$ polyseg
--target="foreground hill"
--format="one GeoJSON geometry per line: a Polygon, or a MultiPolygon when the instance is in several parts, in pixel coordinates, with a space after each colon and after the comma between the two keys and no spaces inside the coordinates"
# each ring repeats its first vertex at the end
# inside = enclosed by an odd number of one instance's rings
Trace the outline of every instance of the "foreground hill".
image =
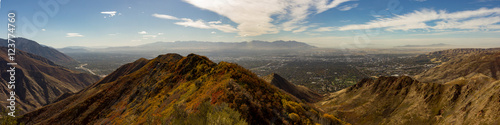
{"type": "Polygon", "coordinates": [[[424,73],[426,77],[419,77],[425,80],[434,81],[440,81],[444,83],[430,83],[422,82],[406,76],[400,77],[381,77],[377,79],[363,79],[355,85],[348,88],[332,94],[326,100],[316,104],[321,109],[353,124],[500,124],[500,84],[500,80],[493,78],[496,71],[490,71],[498,66],[497,60],[500,56],[498,53],[492,53],[489,50],[485,51],[480,50],[472,53],[458,54],[453,57],[446,57],[450,60],[441,65],[433,68],[424,73]]]}
{"type": "MultiPolygon", "coordinates": [[[[40,44],[32,40],[31,40],[24,38],[14,38],[13,40],[15,41],[16,49],[38,55],[48,59],[58,64],[63,65],[72,65],[77,64],[77,61],[66,55],[53,48],[46,46],[40,44]]],[[[0,39],[0,46],[8,47],[7,46],[8,43],[6,39],[0,39]]]]}
{"type": "MultiPolygon", "coordinates": [[[[17,51],[15,58],[15,62],[17,63],[15,74],[16,77],[15,90],[17,100],[16,104],[20,110],[20,114],[33,110],[49,103],[59,96],[65,93],[71,93],[76,92],[99,80],[98,76],[88,74],[70,70],[60,66],[47,59],[40,56],[22,51],[17,51]]],[[[11,91],[7,88],[8,83],[10,80],[10,74],[6,70],[11,68],[6,64],[10,61],[7,56],[7,47],[0,47],[0,67],[1,71],[0,88],[0,101],[4,107],[7,105],[6,99],[10,97],[8,93],[11,91]]]]}
{"type": "Polygon", "coordinates": [[[267,82],[270,83],[275,86],[289,93],[302,100],[304,100],[308,102],[314,102],[319,101],[322,97],[321,95],[311,90],[306,87],[302,86],[298,86],[289,82],[289,81],[285,79],[279,75],[275,73],[273,73],[269,75],[262,78],[267,82]]]}
{"type": "Polygon", "coordinates": [[[315,123],[326,124],[341,124],[342,122],[329,114],[322,114],[315,109],[257,77],[256,75],[238,65],[224,62],[214,63],[205,57],[191,54],[186,57],[175,54],[168,54],[159,56],[151,60],[141,59],[123,66],[93,85],[73,95],[25,115],[18,121],[30,124],[210,124],[311,124],[315,123]]]}

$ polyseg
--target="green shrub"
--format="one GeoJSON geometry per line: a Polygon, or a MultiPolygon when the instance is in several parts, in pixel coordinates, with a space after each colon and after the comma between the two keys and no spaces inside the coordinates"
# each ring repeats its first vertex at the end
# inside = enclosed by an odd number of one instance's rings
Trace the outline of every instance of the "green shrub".
{"type": "Polygon", "coordinates": [[[241,118],[241,114],[237,111],[232,109],[226,104],[225,103],[218,105],[212,105],[208,102],[204,102],[198,107],[198,111],[189,114],[179,108],[175,108],[175,110],[173,114],[172,115],[173,121],[172,119],[172,124],[181,125],[245,125],[249,124],[244,120],[246,119],[241,118]]]}

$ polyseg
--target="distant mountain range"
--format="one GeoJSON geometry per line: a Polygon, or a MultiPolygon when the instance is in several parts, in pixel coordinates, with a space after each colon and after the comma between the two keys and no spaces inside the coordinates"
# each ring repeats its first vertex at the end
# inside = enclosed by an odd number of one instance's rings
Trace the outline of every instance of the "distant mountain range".
{"type": "Polygon", "coordinates": [[[350,123],[357,124],[500,124],[500,81],[498,77],[500,62],[500,51],[495,51],[496,49],[454,49],[436,52],[421,56],[434,56],[433,60],[440,59],[447,59],[442,64],[418,75],[417,79],[427,82],[421,82],[412,78],[407,76],[397,77],[381,77],[377,79],[363,79],[356,84],[346,89],[331,94],[323,101],[316,104],[320,109],[339,117],[350,123]]]}
{"type": "Polygon", "coordinates": [[[417,48],[418,47],[423,47],[421,48],[426,47],[426,48],[431,47],[443,47],[450,46],[450,44],[438,43],[439,44],[435,44],[423,45],[411,45],[397,46],[395,47],[413,47],[417,48]]]}
{"type": "MultiPolygon", "coordinates": [[[[16,49],[24,51],[38,55],[48,59],[56,63],[62,65],[75,64],[79,63],[77,61],[66,55],[51,47],[45,46],[38,43],[32,40],[31,40],[24,38],[15,38],[12,40],[16,41],[15,44],[16,49]]],[[[8,47],[7,46],[8,43],[6,39],[0,39],[0,46],[8,47]]]]}
{"type": "Polygon", "coordinates": [[[294,41],[277,41],[271,42],[254,40],[249,42],[213,42],[191,41],[162,42],[158,42],[135,46],[112,47],[104,48],[69,47],[61,48],[59,50],[66,53],[84,53],[91,52],[114,53],[141,54],[154,54],[156,55],[164,53],[179,53],[184,54],[195,53],[199,53],[207,55],[217,54],[234,55],[239,55],[244,54],[249,55],[253,54],[274,53],[287,53],[299,51],[308,50],[316,47],[309,45],[305,43],[294,41]]]}
{"type": "MultiPolygon", "coordinates": [[[[16,50],[15,61],[18,65],[14,66],[16,67],[15,75],[16,77],[15,82],[16,103],[21,114],[31,111],[42,106],[50,103],[64,93],[74,93],[99,80],[98,76],[88,74],[70,70],[58,65],[46,58],[20,50],[16,50]]],[[[0,101],[3,106],[9,104],[5,101],[9,97],[7,85],[10,80],[10,74],[6,70],[11,67],[6,64],[11,61],[8,59],[6,47],[0,47],[0,67],[1,71],[0,88],[0,101]]]]}
{"type": "Polygon", "coordinates": [[[98,82],[77,93],[59,101],[24,115],[19,121],[28,124],[209,124],[283,124],[346,124],[332,115],[324,114],[287,93],[262,80],[249,71],[235,64],[224,62],[214,63],[204,56],[191,54],[186,57],[176,54],[165,54],[149,60],[143,58],[123,66],[98,82]]]}

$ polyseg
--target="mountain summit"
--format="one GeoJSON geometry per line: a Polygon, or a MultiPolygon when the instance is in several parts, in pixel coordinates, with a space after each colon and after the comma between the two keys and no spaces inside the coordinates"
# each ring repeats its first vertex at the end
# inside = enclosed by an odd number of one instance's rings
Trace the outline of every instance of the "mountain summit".
{"type": "Polygon", "coordinates": [[[315,123],[326,124],[343,124],[338,119],[330,115],[321,113],[317,110],[262,80],[248,70],[234,64],[225,62],[215,63],[210,61],[207,57],[191,54],[186,57],[176,54],[165,54],[150,60],[143,59],[124,65],[111,74],[76,94],[25,115],[18,121],[30,124],[160,124],[195,124],[194,122],[201,124],[246,124],[311,124],[315,123]]]}

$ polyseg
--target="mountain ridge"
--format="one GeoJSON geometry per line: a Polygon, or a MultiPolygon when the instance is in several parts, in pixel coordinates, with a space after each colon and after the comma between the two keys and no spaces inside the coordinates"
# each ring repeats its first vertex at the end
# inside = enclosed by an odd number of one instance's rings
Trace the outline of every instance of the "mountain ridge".
{"type": "MultiPolygon", "coordinates": [[[[16,49],[25,51],[34,54],[41,56],[55,62],[56,63],[62,65],[77,64],[78,62],[70,57],[60,52],[56,49],[43,45],[40,44],[35,41],[24,38],[14,38],[13,40],[15,41],[16,49]]],[[[0,39],[1,44],[0,45],[1,46],[7,47],[8,43],[6,39],[0,39]]]]}
{"type": "Polygon", "coordinates": [[[494,48],[490,49],[453,49],[435,52],[428,54],[434,61],[439,60],[444,62],[436,67],[432,68],[417,75],[414,77],[424,82],[432,82],[445,83],[454,79],[465,76],[470,75],[474,75],[480,73],[491,77],[495,79],[500,78],[500,48],[494,48]]]}
{"type": "Polygon", "coordinates": [[[345,123],[330,115],[323,115],[314,108],[280,91],[275,87],[259,78],[254,74],[238,65],[226,62],[214,63],[206,57],[193,54],[183,57],[177,54],[166,54],[150,60],[146,64],[143,58],[123,66],[114,73],[100,81],[73,95],[25,115],[18,121],[30,124],[71,124],[75,123],[84,124],[131,124],[135,123],[142,124],[167,124],[184,115],[177,116],[180,111],[189,114],[200,112],[200,104],[207,103],[214,105],[226,105],[237,112],[241,113],[241,117],[251,124],[303,124],[307,123],[340,124],[345,123]],[[138,64],[145,64],[139,69],[133,67],[138,64]],[[59,108],[67,106],[63,109],[59,108]],[[75,119],[70,121],[67,119],[75,119]]]}
{"type": "MultiPolygon", "coordinates": [[[[157,42],[134,46],[108,47],[109,48],[99,49],[95,48],[93,49],[89,49],[90,52],[122,52],[149,53],[157,54],[166,53],[171,53],[171,52],[187,54],[192,53],[208,53],[212,54],[214,53],[218,54],[231,53],[240,53],[244,52],[249,53],[254,53],[263,51],[272,53],[281,52],[290,52],[300,50],[308,50],[317,47],[309,45],[305,43],[294,41],[286,41],[280,40],[271,42],[254,40],[247,42],[217,42],[195,41],[186,41],[164,42],[157,42]]],[[[79,50],[82,52],[87,52],[83,51],[79,50]]]]}
{"type": "Polygon", "coordinates": [[[331,94],[323,101],[316,103],[317,107],[346,121],[355,124],[500,124],[500,86],[500,80],[493,78],[496,75],[488,74],[489,70],[484,72],[480,69],[490,69],[491,64],[498,66],[495,62],[500,55],[495,49],[455,49],[435,52],[422,56],[428,56],[434,54],[441,54],[432,58],[446,59],[442,64],[423,73],[423,76],[417,76],[417,79],[425,80],[427,82],[422,82],[408,76],[396,77],[380,77],[377,79],[371,79],[367,78],[350,87],[331,94]]]}
{"type": "Polygon", "coordinates": [[[273,73],[271,74],[263,77],[264,81],[270,83],[280,89],[285,91],[302,100],[304,100],[308,102],[314,102],[319,101],[322,97],[321,95],[311,90],[306,87],[302,86],[298,86],[289,82],[289,81],[285,79],[279,75],[275,73],[273,73]]]}

